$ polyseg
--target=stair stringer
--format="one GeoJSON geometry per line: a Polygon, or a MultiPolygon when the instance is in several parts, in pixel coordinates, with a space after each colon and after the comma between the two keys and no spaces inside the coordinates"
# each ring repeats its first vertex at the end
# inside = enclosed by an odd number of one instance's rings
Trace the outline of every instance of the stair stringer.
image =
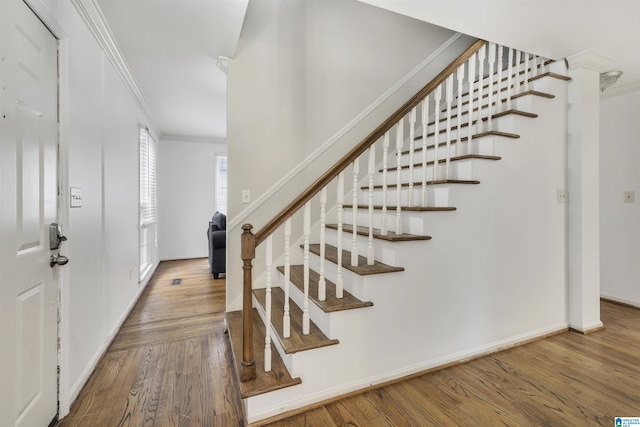
{"type": "MultiPolygon", "coordinates": [[[[404,213],[421,219],[423,229],[434,238],[430,241],[388,243],[396,247],[396,258],[402,260],[406,271],[357,279],[360,283],[350,290],[359,298],[373,301],[374,306],[366,309],[331,313],[329,323],[331,337],[339,339],[341,344],[298,353],[292,370],[304,380],[301,385],[249,398],[245,401],[249,423],[372,385],[505,347],[567,328],[566,241],[566,204],[557,203],[556,190],[566,188],[566,84],[560,82],[555,101],[544,100],[544,109],[532,111],[540,115],[535,120],[514,118],[513,125],[521,136],[518,140],[495,140],[495,151],[503,160],[474,164],[473,172],[480,185],[455,187],[450,202],[459,209],[454,212],[404,213]]],[[[335,281],[334,270],[327,267],[327,278],[335,281]]],[[[366,237],[358,237],[360,246],[366,237]]],[[[312,265],[318,260],[312,255],[312,265]]]]}

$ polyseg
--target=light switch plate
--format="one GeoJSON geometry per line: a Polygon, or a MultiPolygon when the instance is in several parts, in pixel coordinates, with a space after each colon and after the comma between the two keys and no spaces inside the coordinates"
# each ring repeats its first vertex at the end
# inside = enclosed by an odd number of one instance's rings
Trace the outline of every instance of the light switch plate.
{"type": "Polygon", "coordinates": [[[82,192],[80,188],[74,187],[70,187],[70,207],[73,208],[77,208],[82,207],[82,192]]]}

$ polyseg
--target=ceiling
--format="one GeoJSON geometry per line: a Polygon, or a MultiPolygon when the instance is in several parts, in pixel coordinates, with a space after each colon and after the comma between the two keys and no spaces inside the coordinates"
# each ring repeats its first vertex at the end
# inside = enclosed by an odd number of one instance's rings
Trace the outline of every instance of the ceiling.
{"type": "MultiPolygon", "coordinates": [[[[216,66],[219,56],[233,58],[249,0],[91,0],[100,9],[106,24],[131,72],[158,136],[165,139],[211,140],[226,137],[226,75],[216,66]]],[[[593,49],[615,58],[609,69],[623,70],[624,74],[614,88],[640,84],[640,1],[633,0],[365,0],[361,1],[460,32],[555,59],[560,59],[586,49],[593,49]]]]}
{"type": "Polygon", "coordinates": [[[473,36],[523,50],[553,59],[561,59],[587,49],[592,49],[614,58],[608,70],[620,70],[624,73],[614,88],[629,85],[637,86],[640,81],[640,1],[635,0],[447,0],[360,0],[360,1],[473,36]]]}
{"type": "Polygon", "coordinates": [[[156,132],[160,138],[171,139],[207,140],[226,137],[226,76],[217,66],[218,56],[233,58],[249,0],[97,0],[107,25],[133,76],[142,94],[156,132]]]}

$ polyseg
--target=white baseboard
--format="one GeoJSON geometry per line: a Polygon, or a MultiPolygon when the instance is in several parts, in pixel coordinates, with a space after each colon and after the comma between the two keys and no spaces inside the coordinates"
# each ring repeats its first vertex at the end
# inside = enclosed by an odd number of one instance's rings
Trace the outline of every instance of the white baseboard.
{"type": "Polygon", "coordinates": [[[622,304],[631,306],[640,309],[640,301],[636,301],[620,297],[614,296],[609,295],[601,293],[601,298],[622,304]]]}
{"type": "MultiPolygon", "coordinates": [[[[442,366],[493,353],[497,351],[505,350],[515,345],[568,329],[569,325],[567,321],[551,326],[515,336],[507,339],[496,341],[492,343],[451,354],[386,373],[370,377],[330,389],[303,396],[298,399],[282,404],[278,404],[251,414],[247,414],[248,422],[252,423],[290,411],[298,409],[359,390],[374,386],[442,366]]],[[[246,405],[250,408],[250,404],[246,405]]]]}
{"type": "Polygon", "coordinates": [[[145,278],[139,287],[136,294],[127,307],[123,314],[118,320],[110,332],[105,341],[98,349],[75,383],[70,390],[69,406],[71,406],[76,399],[100,361],[107,351],[122,326],[135,306],[157,268],[160,262],[159,261],[153,264],[145,278]]]}

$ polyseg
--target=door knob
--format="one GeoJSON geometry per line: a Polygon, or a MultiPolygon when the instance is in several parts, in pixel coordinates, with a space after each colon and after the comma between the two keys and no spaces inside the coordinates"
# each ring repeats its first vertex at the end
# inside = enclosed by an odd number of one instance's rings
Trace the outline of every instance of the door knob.
{"type": "Polygon", "coordinates": [[[56,265],[66,265],[69,261],[69,259],[65,256],[52,254],[50,258],[50,265],[52,268],[56,265]]]}

